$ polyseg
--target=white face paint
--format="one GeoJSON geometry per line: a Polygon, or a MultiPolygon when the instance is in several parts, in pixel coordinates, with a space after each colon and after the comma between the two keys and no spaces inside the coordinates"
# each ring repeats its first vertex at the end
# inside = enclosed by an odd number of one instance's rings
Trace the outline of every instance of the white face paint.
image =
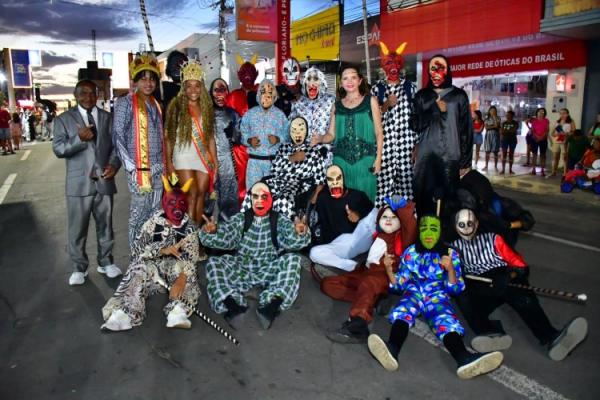
{"type": "Polygon", "coordinates": [[[282,66],[283,70],[283,79],[285,84],[290,87],[295,85],[298,83],[300,75],[300,66],[296,60],[292,58],[287,58],[284,62],[282,66]]]}
{"type": "Polygon", "coordinates": [[[331,196],[335,198],[339,198],[343,195],[344,185],[343,173],[340,167],[336,165],[332,165],[327,169],[326,174],[327,184],[330,191],[331,196]]]}
{"type": "Polygon", "coordinates": [[[306,91],[309,98],[309,99],[313,100],[313,99],[317,98],[320,89],[321,83],[319,76],[317,73],[312,73],[307,77],[306,82],[306,91]]]}
{"type": "Polygon", "coordinates": [[[305,141],[307,134],[307,126],[305,120],[301,118],[296,118],[291,121],[290,126],[290,136],[294,145],[301,145],[305,141]]]}
{"type": "Polygon", "coordinates": [[[455,220],[455,224],[456,230],[460,237],[466,240],[471,240],[475,236],[478,226],[478,221],[473,211],[468,209],[461,209],[456,215],[455,220]]]}
{"type": "Polygon", "coordinates": [[[399,230],[401,225],[398,217],[390,208],[386,208],[378,222],[379,226],[383,232],[390,234],[399,230]]]}

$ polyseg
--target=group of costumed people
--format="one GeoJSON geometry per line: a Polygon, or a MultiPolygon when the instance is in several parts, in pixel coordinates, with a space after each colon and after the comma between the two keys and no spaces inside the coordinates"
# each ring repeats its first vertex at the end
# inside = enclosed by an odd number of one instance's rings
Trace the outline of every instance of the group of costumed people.
{"type": "Polygon", "coordinates": [[[587,335],[587,321],[579,316],[558,330],[549,320],[534,293],[512,284],[528,285],[529,267],[515,248],[519,231],[532,228],[534,217],[512,200],[498,195],[484,176],[470,169],[473,131],[467,93],[453,85],[449,60],[438,54],[428,62],[428,86],[418,91],[402,76],[404,43],[391,52],[382,42],[382,65],[387,77],[369,90],[357,67],[342,67],[338,101],[328,93],[324,73],[312,66],[303,75],[296,59],[284,62],[284,83],[278,86],[266,79],[255,85],[257,74],[252,61],[240,61],[239,77],[242,87],[230,92],[226,81],[217,78],[206,88],[201,65],[193,59],[170,68],[181,87],[167,106],[164,127],[160,104],[152,96],[160,75],[155,60],[145,55],[134,59],[131,68],[137,91],[115,102],[114,143],[124,166],[132,196],[129,229],[131,261],[118,289],[102,310],[105,330],[122,331],[141,324],[145,315],[145,298],[168,287],[169,301],[164,309],[168,328],[191,328],[191,316],[200,295],[196,266],[205,259],[208,303],[234,330],[242,329],[249,306],[246,295],[255,287],[260,287],[255,315],[263,329],[269,329],[278,315],[291,308],[299,293],[302,249],[310,247],[311,270],[327,297],[351,303],[350,313],[340,327],[325,332],[336,343],[363,343],[386,370],[397,370],[400,350],[420,315],[457,363],[457,376],[466,379],[490,372],[500,366],[512,340],[498,320],[490,320],[490,314],[505,302],[514,308],[554,361],[564,359],[587,335]],[[368,330],[377,310],[388,315],[391,327],[387,341],[368,330]],[[474,353],[464,345],[465,327],[454,311],[457,305],[475,336],[470,343],[474,353]],[[344,272],[324,277],[315,266],[324,266],[344,272]]]}

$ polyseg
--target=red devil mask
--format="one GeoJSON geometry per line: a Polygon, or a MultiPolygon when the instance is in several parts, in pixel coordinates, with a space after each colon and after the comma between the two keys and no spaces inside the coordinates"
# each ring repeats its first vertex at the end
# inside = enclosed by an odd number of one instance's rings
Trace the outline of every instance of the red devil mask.
{"type": "Polygon", "coordinates": [[[256,216],[263,217],[267,215],[270,211],[272,207],[273,201],[271,193],[269,187],[265,183],[259,182],[252,186],[251,190],[251,194],[252,208],[256,216]]]}
{"type": "Polygon", "coordinates": [[[428,66],[429,82],[429,86],[437,89],[442,88],[447,88],[452,86],[452,77],[451,72],[450,65],[448,61],[444,56],[440,55],[434,55],[430,60],[428,66]]]}
{"type": "Polygon", "coordinates": [[[163,176],[163,181],[164,191],[162,199],[162,207],[166,218],[173,226],[180,226],[188,209],[188,203],[186,195],[190,188],[193,180],[191,178],[184,184],[182,188],[172,187],[167,179],[163,176]]]}
{"type": "Polygon", "coordinates": [[[238,71],[238,77],[242,86],[246,90],[254,90],[254,83],[258,75],[258,72],[255,67],[253,63],[248,61],[243,63],[240,67],[238,71]]]}
{"type": "Polygon", "coordinates": [[[388,81],[395,82],[399,81],[400,77],[400,71],[403,69],[404,61],[401,55],[403,52],[407,44],[406,42],[402,43],[397,49],[392,52],[390,52],[384,42],[380,41],[381,57],[381,66],[384,70],[388,81]]]}

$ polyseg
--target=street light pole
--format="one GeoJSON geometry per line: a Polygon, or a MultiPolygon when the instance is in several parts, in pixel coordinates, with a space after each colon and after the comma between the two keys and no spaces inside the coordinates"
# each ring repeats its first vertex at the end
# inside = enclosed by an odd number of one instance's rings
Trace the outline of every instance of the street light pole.
{"type": "Polygon", "coordinates": [[[367,72],[367,81],[370,85],[371,83],[370,60],[368,38],[367,15],[367,11],[366,0],[362,0],[363,20],[364,41],[365,57],[366,66],[367,72]]]}

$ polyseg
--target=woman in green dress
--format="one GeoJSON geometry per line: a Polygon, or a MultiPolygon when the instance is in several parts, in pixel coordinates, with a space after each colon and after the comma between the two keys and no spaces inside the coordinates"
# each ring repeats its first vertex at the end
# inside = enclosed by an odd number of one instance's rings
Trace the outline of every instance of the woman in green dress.
{"type": "Polygon", "coordinates": [[[333,163],[341,167],[344,173],[344,182],[347,187],[365,192],[371,201],[375,201],[377,186],[377,174],[380,173],[383,142],[383,134],[380,109],[376,98],[370,96],[367,84],[357,68],[353,66],[347,66],[341,69],[341,85],[338,90],[339,98],[333,107],[328,134],[321,136],[313,136],[313,145],[319,143],[333,143],[333,163]]]}

